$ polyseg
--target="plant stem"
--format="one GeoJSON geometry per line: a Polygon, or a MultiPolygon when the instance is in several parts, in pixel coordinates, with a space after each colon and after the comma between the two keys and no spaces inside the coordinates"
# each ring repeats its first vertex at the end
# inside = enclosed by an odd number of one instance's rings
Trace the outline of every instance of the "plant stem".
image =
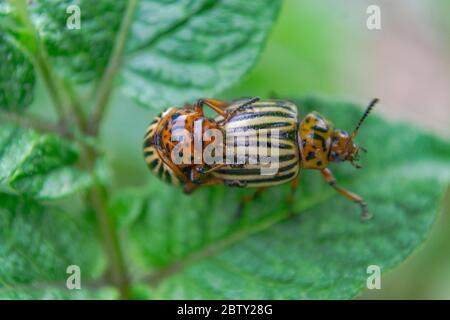
{"type": "Polygon", "coordinates": [[[59,118],[60,124],[66,126],[66,118],[63,101],[64,101],[50,66],[46,49],[44,44],[39,35],[39,34],[30,18],[27,7],[28,5],[26,0],[19,0],[12,2],[12,7],[13,7],[25,29],[32,34],[32,41],[26,46],[21,46],[24,44],[19,42],[20,46],[28,53],[43,81],[49,94],[59,118]]]}
{"type": "MultiPolygon", "coordinates": [[[[108,212],[108,205],[107,190],[102,186],[101,182],[96,179],[96,183],[89,193],[89,199],[96,213],[97,218],[105,250],[109,261],[110,271],[113,283],[120,289],[120,298],[125,299],[129,298],[129,288],[130,284],[125,261],[120,243],[115,226],[108,212]]],[[[99,128],[110,99],[114,79],[121,65],[123,53],[127,36],[137,4],[137,0],[129,0],[126,11],[119,30],[106,70],[102,77],[90,121],[86,128],[80,128],[92,136],[98,136],[99,128]]],[[[97,158],[96,152],[88,146],[83,147],[86,158],[87,166],[95,178],[95,166],[97,158]]]]}
{"type": "Polygon", "coordinates": [[[87,128],[87,124],[85,112],[84,112],[82,104],[77,95],[71,83],[67,80],[63,80],[64,88],[68,98],[69,102],[70,109],[76,121],[78,127],[81,132],[85,132],[87,128]]]}
{"type": "Polygon", "coordinates": [[[48,92],[52,100],[54,106],[59,117],[60,124],[66,125],[65,113],[64,108],[63,99],[61,95],[57,84],[55,83],[53,74],[48,61],[47,55],[43,52],[39,52],[38,56],[35,57],[36,61],[36,66],[46,86],[48,92]]]}
{"type": "MultiPolygon", "coordinates": [[[[119,290],[121,299],[129,299],[129,289],[130,283],[122,250],[115,226],[108,212],[108,204],[107,191],[102,185],[98,178],[95,178],[95,184],[88,193],[89,200],[96,214],[103,244],[107,256],[110,274],[112,282],[119,290]]],[[[85,162],[93,177],[96,177],[95,167],[97,156],[95,150],[88,146],[84,146],[85,162]]]]}
{"type": "Polygon", "coordinates": [[[103,74],[96,99],[89,127],[89,133],[93,135],[97,135],[101,121],[106,111],[111,94],[114,80],[117,73],[122,63],[123,51],[125,46],[126,40],[133,18],[134,13],[137,5],[137,0],[129,0],[127,6],[125,14],[123,19],[115,42],[114,47],[104,74],[103,74]]]}

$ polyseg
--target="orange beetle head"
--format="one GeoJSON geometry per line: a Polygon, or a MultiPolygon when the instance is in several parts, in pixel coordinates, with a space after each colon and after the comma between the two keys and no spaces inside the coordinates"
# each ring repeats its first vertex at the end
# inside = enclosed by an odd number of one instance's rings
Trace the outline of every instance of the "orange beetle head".
{"type": "Polygon", "coordinates": [[[359,146],[355,143],[350,135],[344,130],[336,129],[333,133],[331,145],[329,155],[329,161],[333,162],[350,161],[355,167],[360,168],[361,166],[356,163],[360,158],[359,151],[368,152],[365,148],[359,146]]]}
{"type": "Polygon", "coordinates": [[[332,141],[328,158],[333,162],[348,161],[357,168],[362,168],[357,162],[360,158],[359,151],[368,152],[365,148],[357,145],[353,140],[356,136],[360,127],[374,106],[378,101],[378,99],[373,99],[370,103],[362,117],[360,119],[356,127],[350,135],[345,130],[335,129],[332,136],[332,141]]]}

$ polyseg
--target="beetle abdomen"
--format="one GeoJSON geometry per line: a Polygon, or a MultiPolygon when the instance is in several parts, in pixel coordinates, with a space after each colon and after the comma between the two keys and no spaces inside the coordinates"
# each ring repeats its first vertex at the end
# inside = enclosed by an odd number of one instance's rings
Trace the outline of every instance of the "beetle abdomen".
{"type": "Polygon", "coordinates": [[[239,162],[242,164],[227,165],[213,172],[213,176],[224,180],[224,184],[245,187],[262,187],[282,184],[296,177],[300,168],[300,161],[296,135],[298,123],[297,110],[296,106],[291,102],[274,100],[262,100],[254,103],[240,110],[238,101],[228,108],[237,112],[224,123],[223,127],[226,135],[225,139],[228,153],[227,164],[231,161],[230,154],[233,162],[239,162]]]}
{"type": "Polygon", "coordinates": [[[171,110],[170,108],[163,112],[156,117],[149,126],[144,137],[144,143],[143,148],[145,161],[148,167],[157,177],[166,182],[175,185],[179,185],[180,181],[176,175],[170,167],[165,164],[161,157],[159,150],[162,146],[158,146],[158,141],[154,138],[158,135],[156,131],[164,115],[171,110]]]}

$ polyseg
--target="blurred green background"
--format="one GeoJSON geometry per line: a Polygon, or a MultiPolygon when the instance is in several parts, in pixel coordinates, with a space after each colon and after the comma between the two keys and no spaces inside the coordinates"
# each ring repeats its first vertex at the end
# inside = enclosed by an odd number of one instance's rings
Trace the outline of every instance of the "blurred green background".
{"type": "MultiPolygon", "coordinates": [[[[423,1],[419,0],[375,1],[355,0],[338,2],[330,0],[285,0],[278,21],[274,27],[259,61],[251,73],[234,87],[221,94],[218,98],[231,99],[242,96],[285,97],[312,95],[328,96],[365,105],[373,96],[382,99],[376,112],[393,121],[405,121],[449,140],[450,131],[450,0],[423,1]],[[367,6],[377,4],[381,10],[381,30],[368,30],[366,26],[367,6]]],[[[450,190],[442,200],[441,213],[430,237],[415,253],[400,266],[382,276],[382,290],[366,291],[361,298],[450,299],[450,209],[450,190]]],[[[110,112],[102,132],[102,138],[106,143],[116,188],[145,185],[152,177],[148,172],[142,157],[141,142],[146,126],[160,110],[144,110],[116,91],[110,112]]],[[[48,105],[40,89],[40,93],[34,106],[48,105]]]]}

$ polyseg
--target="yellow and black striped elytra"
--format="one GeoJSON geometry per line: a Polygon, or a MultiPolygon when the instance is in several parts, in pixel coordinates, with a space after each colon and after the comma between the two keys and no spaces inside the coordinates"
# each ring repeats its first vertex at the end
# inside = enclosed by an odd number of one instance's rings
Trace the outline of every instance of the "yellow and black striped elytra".
{"type": "MultiPolygon", "coordinates": [[[[211,173],[215,177],[223,180],[225,185],[247,187],[266,187],[281,184],[295,179],[300,169],[300,163],[299,150],[297,144],[297,136],[298,116],[296,107],[292,102],[272,100],[272,101],[256,101],[249,107],[237,112],[223,124],[227,148],[232,148],[236,154],[245,154],[244,164],[239,167],[232,165],[225,166],[211,173]],[[269,175],[262,175],[262,169],[268,166],[259,158],[259,154],[270,155],[275,151],[278,156],[273,158],[271,164],[279,169],[276,173],[269,175]],[[249,160],[251,156],[257,164],[251,164],[249,160]],[[257,134],[249,134],[251,132],[257,134]]],[[[231,111],[239,107],[239,102],[230,105],[229,110],[231,111]]]]}
{"type": "Polygon", "coordinates": [[[300,169],[318,169],[327,183],[346,198],[360,205],[363,219],[369,217],[366,203],[361,197],[338,186],[328,166],[333,162],[347,161],[358,168],[359,151],[367,151],[353,142],[360,127],[378,100],[373,99],[351,134],[336,128],[320,114],[312,112],[302,118],[298,113],[297,106],[292,102],[281,100],[261,100],[257,98],[235,100],[231,103],[210,99],[201,99],[192,105],[188,104],[181,108],[169,108],[156,117],[147,129],[144,140],[144,156],[149,169],[162,180],[175,185],[181,184],[187,194],[201,187],[215,185],[222,185],[238,187],[258,188],[257,194],[267,187],[291,182],[291,201],[296,190],[300,169]],[[207,161],[204,156],[205,152],[213,150],[212,154],[222,153],[223,157],[218,157],[219,161],[212,163],[207,161]],[[203,111],[205,105],[217,113],[217,117],[207,117],[203,111]],[[188,133],[182,140],[174,139],[180,129],[188,133]],[[221,137],[210,138],[209,131],[219,132],[221,137]],[[183,158],[183,163],[173,160],[176,153],[183,158]],[[275,168],[275,171],[267,171],[268,167],[275,168]]]}

